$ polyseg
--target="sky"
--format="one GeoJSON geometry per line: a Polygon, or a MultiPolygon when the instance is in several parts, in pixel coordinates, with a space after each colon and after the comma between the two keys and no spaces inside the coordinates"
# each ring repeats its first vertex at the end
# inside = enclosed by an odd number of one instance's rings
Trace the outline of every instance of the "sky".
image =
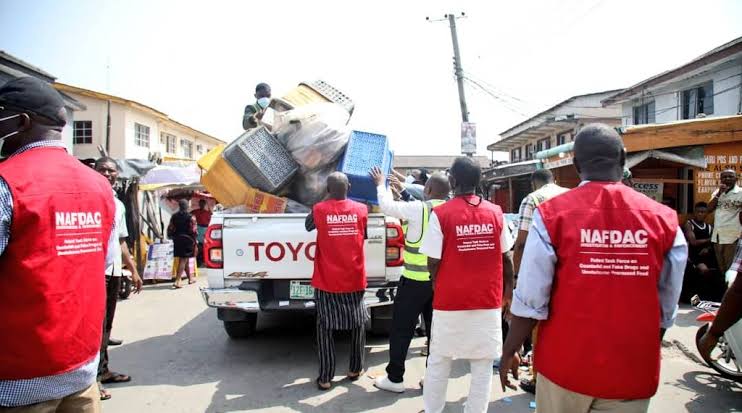
{"type": "Polygon", "coordinates": [[[742,1],[649,1],[645,0],[483,1],[243,1],[67,0],[0,0],[0,48],[56,76],[58,81],[135,100],[166,113],[173,119],[229,142],[240,135],[243,106],[253,102],[254,85],[259,82],[271,83],[274,97],[281,96],[303,81],[322,79],[348,94],[357,104],[351,123],[354,129],[386,134],[397,155],[455,155],[460,153],[460,115],[449,26],[442,18],[448,13],[467,16],[457,21],[470,121],[477,124],[478,153],[487,155],[486,146],[499,139],[500,132],[573,95],[628,87],[658,73],[683,64],[713,48],[742,35],[742,1]]]}

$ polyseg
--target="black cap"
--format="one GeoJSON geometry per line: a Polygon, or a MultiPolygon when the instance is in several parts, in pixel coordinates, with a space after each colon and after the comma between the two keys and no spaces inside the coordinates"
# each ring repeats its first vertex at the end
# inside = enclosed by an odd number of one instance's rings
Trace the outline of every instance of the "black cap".
{"type": "Polygon", "coordinates": [[[49,83],[33,77],[22,77],[11,80],[0,87],[0,106],[20,112],[24,112],[36,117],[41,117],[52,126],[58,126],[63,127],[66,123],[66,115],[63,98],[49,83]]]}

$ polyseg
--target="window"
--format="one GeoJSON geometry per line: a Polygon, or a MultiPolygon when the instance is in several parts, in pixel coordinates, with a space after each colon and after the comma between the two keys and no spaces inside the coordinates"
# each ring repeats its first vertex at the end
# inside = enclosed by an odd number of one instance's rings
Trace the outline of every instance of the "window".
{"type": "Polygon", "coordinates": [[[551,140],[550,138],[546,138],[538,141],[537,140],[536,148],[536,152],[538,152],[552,148],[551,147],[551,140]]]}
{"type": "Polygon", "coordinates": [[[653,101],[637,106],[633,106],[633,125],[648,124],[655,123],[655,102],[653,101]]]}
{"type": "Polygon", "coordinates": [[[700,114],[708,115],[713,114],[713,82],[710,81],[700,86],[681,92],[682,119],[694,119],[700,114]]]}
{"type": "Polygon", "coordinates": [[[92,121],[74,121],[73,128],[73,144],[92,144],[92,121]]]}
{"type": "Polygon", "coordinates": [[[557,146],[559,146],[565,144],[567,141],[567,135],[569,134],[561,134],[557,136],[557,146]]]}
{"type": "Polygon", "coordinates": [[[203,146],[200,144],[199,143],[196,147],[196,150],[198,154],[203,154],[203,146]]]}
{"type": "Polygon", "coordinates": [[[521,148],[511,149],[511,163],[519,162],[521,159],[521,148]]]}
{"type": "Polygon", "coordinates": [[[165,145],[166,154],[167,153],[172,154],[176,154],[177,147],[176,146],[176,136],[169,134],[164,133],[163,135],[163,139],[162,140],[165,145]]]}
{"type": "Polygon", "coordinates": [[[142,125],[138,123],[135,123],[135,145],[148,148],[150,147],[150,129],[148,126],[142,125]]]}
{"type": "Polygon", "coordinates": [[[183,155],[184,157],[188,158],[192,158],[193,156],[193,143],[189,141],[185,140],[181,140],[181,144],[183,155]]]}
{"type": "Polygon", "coordinates": [[[534,145],[532,144],[527,144],[525,147],[525,160],[532,160],[533,158],[534,145]]]}

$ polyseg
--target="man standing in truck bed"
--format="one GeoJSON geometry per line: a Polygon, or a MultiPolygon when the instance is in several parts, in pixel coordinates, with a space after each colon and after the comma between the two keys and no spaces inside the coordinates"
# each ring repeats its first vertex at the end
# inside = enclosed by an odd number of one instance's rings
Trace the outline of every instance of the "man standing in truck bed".
{"type": "Polygon", "coordinates": [[[324,391],[330,389],[335,370],[335,354],[333,334],[335,330],[350,330],[352,338],[348,379],[355,382],[360,376],[363,368],[365,341],[365,329],[366,313],[363,302],[366,286],[365,255],[364,248],[368,211],[365,205],[346,199],[350,185],[347,176],[339,172],[334,172],[327,179],[328,199],[315,205],[312,213],[308,215],[306,222],[307,231],[318,230],[312,285],[315,289],[315,298],[317,314],[317,345],[319,360],[319,376],[316,381],[318,388],[324,391]]]}

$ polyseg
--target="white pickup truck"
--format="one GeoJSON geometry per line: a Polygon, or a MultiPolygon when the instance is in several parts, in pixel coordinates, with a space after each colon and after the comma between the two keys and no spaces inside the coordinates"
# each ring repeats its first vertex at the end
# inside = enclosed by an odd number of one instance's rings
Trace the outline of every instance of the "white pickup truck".
{"type": "MultiPolygon", "coordinates": [[[[259,313],[274,311],[314,311],[314,291],[310,284],[316,247],[316,231],[307,232],[304,225],[306,214],[221,214],[215,213],[206,233],[204,243],[204,261],[207,267],[208,287],[200,289],[206,304],[217,309],[217,318],[223,321],[226,332],[231,338],[246,338],[254,333],[259,313]]],[[[370,329],[376,333],[387,333],[391,323],[391,309],[403,264],[402,256],[404,245],[403,233],[399,223],[381,214],[370,214],[368,220],[367,238],[365,247],[368,284],[364,301],[370,312],[370,329]]],[[[344,251],[334,251],[340,255],[344,251]]]]}

